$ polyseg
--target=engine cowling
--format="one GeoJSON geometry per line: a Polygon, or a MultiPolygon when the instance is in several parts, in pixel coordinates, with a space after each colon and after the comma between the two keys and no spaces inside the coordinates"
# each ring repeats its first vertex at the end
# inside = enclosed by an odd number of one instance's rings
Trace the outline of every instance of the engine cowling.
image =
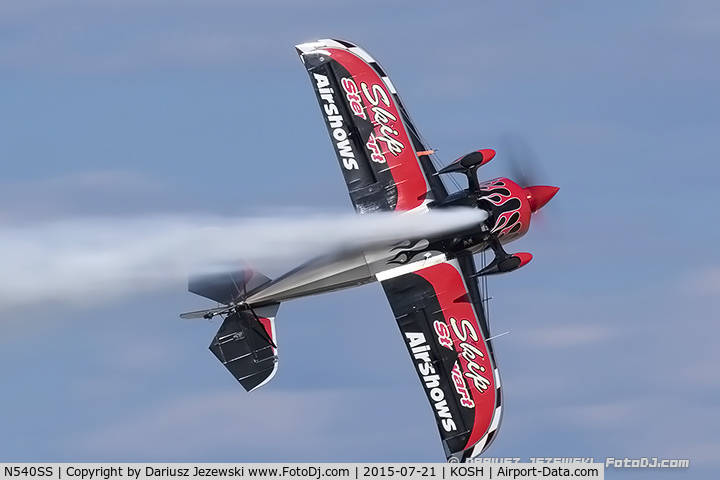
{"type": "Polygon", "coordinates": [[[479,184],[477,199],[480,207],[486,209],[490,214],[489,227],[492,234],[503,244],[519,238],[525,234],[528,230],[532,214],[541,208],[552,199],[559,189],[551,186],[537,186],[523,187],[508,178],[497,178],[479,184]]]}

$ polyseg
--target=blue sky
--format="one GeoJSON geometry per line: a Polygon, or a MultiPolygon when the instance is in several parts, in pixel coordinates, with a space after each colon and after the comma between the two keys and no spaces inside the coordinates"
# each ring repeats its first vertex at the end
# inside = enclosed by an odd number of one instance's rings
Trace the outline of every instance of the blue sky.
{"type": "MultiPolygon", "coordinates": [[[[506,404],[501,432],[487,456],[562,456],[691,458],[686,478],[703,478],[720,467],[720,355],[717,350],[720,273],[717,183],[720,176],[720,63],[720,8],[712,1],[488,2],[377,2],[348,6],[323,2],[140,1],[72,2],[15,2],[0,6],[0,155],[0,222],[7,228],[29,219],[44,221],[93,215],[108,218],[158,214],[243,216],[283,212],[290,208],[342,213],[352,210],[308,80],[292,46],[319,38],[342,37],[362,45],[385,66],[422,134],[446,162],[477,148],[495,148],[499,155],[479,173],[485,178],[511,173],[502,153],[503,138],[522,138],[539,160],[539,180],[562,188],[528,235],[507,249],[534,253],[534,261],[521,271],[491,279],[491,326],[494,332],[512,331],[495,342],[506,404]]],[[[41,304],[25,310],[0,310],[0,378],[4,384],[0,415],[0,458],[5,461],[443,461],[433,419],[380,287],[376,285],[283,304],[277,319],[281,366],[273,382],[248,396],[206,349],[220,323],[180,321],[176,314],[208,305],[179,286],[84,307],[41,304]]],[[[612,471],[607,478],[643,478],[651,473],[612,471]]]]}

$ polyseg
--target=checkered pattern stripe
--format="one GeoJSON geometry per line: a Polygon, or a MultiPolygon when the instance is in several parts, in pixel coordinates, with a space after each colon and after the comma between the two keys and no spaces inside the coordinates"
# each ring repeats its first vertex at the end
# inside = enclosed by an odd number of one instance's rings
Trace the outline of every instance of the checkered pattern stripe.
{"type": "Polygon", "coordinates": [[[382,68],[372,56],[363,49],[356,45],[346,41],[337,39],[322,39],[317,41],[298,45],[295,47],[302,53],[306,53],[314,51],[322,50],[329,47],[343,49],[347,50],[361,58],[366,62],[377,72],[392,95],[397,99],[397,91],[389,78],[382,68]]]}
{"type": "MultiPolygon", "coordinates": [[[[465,451],[463,455],[463,461],[473,457],[479,456],[484,450],[490,446],[496,435],[502,418],[502,410],[501,406],[502,398],[501,386],[499,372],[497,368],[495,368],[494,373],[496,389],[496,401],[495,410],[492,422],[486,434],[476,443],[474,447],[465,451]]],[[[493,362],[495,365],[495,361],[493,357],[493,362]]]]}

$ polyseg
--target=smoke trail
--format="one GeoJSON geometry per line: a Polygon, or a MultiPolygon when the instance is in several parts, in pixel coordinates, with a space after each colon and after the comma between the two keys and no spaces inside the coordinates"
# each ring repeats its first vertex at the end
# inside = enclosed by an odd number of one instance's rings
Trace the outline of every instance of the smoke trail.
{"type": "Polygon", "coordinates": [[[397,241],[410,237],[422,237],[466,227],[483,221],[487,215],[483,210],[460,209],[416,215],[379,214],[360,216],[354,214],[251,218],[150,217],[129,219],[84,218],[4,227],[0,229],[0,311],[42,304],[84,305],[169,287],[178,288],[184,285],[189,273],[205,266],[240,261],[289,264],[338,248],[360,247],[369,243],[397,241]]]}

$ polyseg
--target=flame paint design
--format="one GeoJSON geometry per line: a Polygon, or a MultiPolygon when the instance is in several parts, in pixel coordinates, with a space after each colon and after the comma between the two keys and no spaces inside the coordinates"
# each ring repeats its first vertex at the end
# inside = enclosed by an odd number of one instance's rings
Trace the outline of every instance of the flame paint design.
{"type": "Polygon", "coordinates": [[[481,193],[480,200],[485,200],[500,208],[495,209],[498,214],[494,225],[491,230],[491,233],[496,234],[498,239],[514,236],[522,229],[520,210],[522,206],[522,200],[513,194],[512,190],[508,187],[503,179],[497,179],[483,183],[480,187],[481,193]]]}
{"type": "Polygon", "coordinates": [[[389,264],[397,264],[402,265],[407,263],[420,253],[426,251],[431,243],[426,239],[421,239],[413,244],[409,241],[403,242],[404,243],[395,247],[390,251],[401,250],[392,259],[387,262],[389,264]]]}

